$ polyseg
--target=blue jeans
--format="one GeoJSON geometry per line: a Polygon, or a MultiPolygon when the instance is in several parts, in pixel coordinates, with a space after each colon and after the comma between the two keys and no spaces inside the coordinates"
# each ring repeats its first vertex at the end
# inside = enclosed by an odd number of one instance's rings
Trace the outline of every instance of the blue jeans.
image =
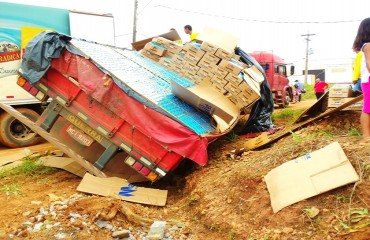
{"type": "Polygon", "coordinates": [[[355,83],[354,83],[352,88],[354,92],[362,92],[361,85],[361,79],[357,79],[359,80],[355,83]]]}

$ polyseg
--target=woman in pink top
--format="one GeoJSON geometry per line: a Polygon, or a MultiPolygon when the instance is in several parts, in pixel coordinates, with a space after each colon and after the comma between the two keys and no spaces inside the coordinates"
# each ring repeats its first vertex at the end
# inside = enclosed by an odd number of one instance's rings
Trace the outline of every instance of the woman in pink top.
{"type": "Polygon", "coordinates": [[[363,107],[360,119],[363,137],[361,141],[363,143],[370,143],[370,85],[369,81],[370,73],[370,18],[366,18],[360,23],[357,34],[354,41],[353,45],[353,49],[361,49],[363,55],[361,65],[361,86],[363,94],[363,107]]]}
{"type": "Polygon", "coordinates": [[[317,99],[318,99],[323,95],[324,95],[325,92],[328,87],[328,84],[320,79],[321,78],[316,78],[314,88],[315,94],[317,99]]]}

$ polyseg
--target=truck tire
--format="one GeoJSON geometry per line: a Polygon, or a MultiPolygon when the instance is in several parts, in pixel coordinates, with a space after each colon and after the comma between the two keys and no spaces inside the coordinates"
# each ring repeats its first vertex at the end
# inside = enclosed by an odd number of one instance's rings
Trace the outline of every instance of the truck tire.
{"type": "Polygon", "coordinates": [[[281,108],[285,108],[288,107],[290,102],[290,98],[289,96],[285,96],[278,105],[280,109],[281,108]]]}
{"type": "MultiPolygon", "coordinates": [[[[15,148],[20,147],[24,147],[34,145],[40,142],[42,139],[40,136],[33,132],[26,126],[12,116],[6,112],[5,112],[0,115],[0,143],[8,147],[15,148]]],[[[32,121],[36,121],[40,116],[38,113],[30,109],[24,108],[20,108],[16,110],[28,117],[32,121]]]]}

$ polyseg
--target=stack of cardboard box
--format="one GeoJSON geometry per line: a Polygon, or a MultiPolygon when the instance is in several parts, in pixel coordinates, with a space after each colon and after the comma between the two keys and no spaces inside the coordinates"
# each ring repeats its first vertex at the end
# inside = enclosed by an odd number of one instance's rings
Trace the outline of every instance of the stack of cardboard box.
{"type": "MultiPolygon", "coordinates": [[[[355,97],[352,88],[349,84],[334,84],[329,90],[329,96],[328,107],[331,108],[335,108],[349,101],[355,97]]],[[[344,109],[345,110],[361,110],[363,102],[361,101],[360,101],[344,109]]]]}
{"type": "Polygon", "coordinates": [[[157,62],[169,70],[191,81],[200,86],[209,87],[228,97],[231,102],[240,109],[245,109],[251,106],[254,102],[260,98],[260,85],[264,79],[263,74],[254,66],[249,66],[240,61],[238,56],[206,41],[199,44],[188,43],[184,45],[178,44],[165,38],[159,37],[155,37],[151,42],[147,43],[141,51],[142,55],[151,59],[157,62]]]}

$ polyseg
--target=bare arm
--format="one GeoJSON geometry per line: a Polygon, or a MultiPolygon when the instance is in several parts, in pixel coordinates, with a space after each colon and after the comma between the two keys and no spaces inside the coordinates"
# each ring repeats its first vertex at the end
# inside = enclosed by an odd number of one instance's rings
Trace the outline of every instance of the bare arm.
{"type": "Polygon", "coordinates": [[[370,72],[370,44],[366,44],[363,48],[364,56],[362,57],[365,57],[366,61],[366,66],[368,71],[370,72]]]}

